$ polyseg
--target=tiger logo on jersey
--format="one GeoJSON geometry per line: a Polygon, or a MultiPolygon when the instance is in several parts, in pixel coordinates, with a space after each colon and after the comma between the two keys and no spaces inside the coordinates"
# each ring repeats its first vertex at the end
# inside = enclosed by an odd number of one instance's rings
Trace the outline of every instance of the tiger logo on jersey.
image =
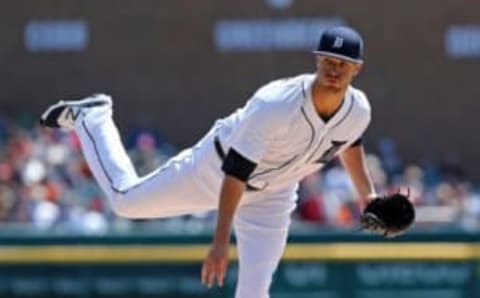
{"type": "Polygon", "coordinates": [[[347,143],[346,141],[338,141],[332,140],[331,143],[331,147],[325,151],[322,155],[316,162],[317,163],[327,163],[332,160],[343,145],[347,143]]]}

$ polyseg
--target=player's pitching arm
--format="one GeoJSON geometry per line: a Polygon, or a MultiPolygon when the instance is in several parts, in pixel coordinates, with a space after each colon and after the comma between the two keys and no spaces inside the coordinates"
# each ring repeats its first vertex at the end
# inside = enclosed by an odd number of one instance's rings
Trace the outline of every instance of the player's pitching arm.
{"type": "Polygon", "coordinates": [[[231,229],[234,216],[238,205],[245,190],[248,178],[256,167],[256,163],[252,162],[234,149],[231,147],[224,161],[222,168],[225,174],[220,193],[217,222],[214,238],[211,247],[202,267],[202,283],[210,288],[216,280],[218,285],[222,287],[228,264],[228,252],[231,229]]]}
{"type": "Polygon", "coordinates": [[[353,182],[354,185],[360,198],[362,207],[366,205],[370,199],[377,197],[375,189],[367,167],[365,152],[362,143],[351,146],[340,154],[340,159],[343,166],[345,168],[353,182]]]}
{"type": "Polygon", "coordinates": [[[233,218],[239,202],[243,194],[246,183],[235,177],[226,175],[224,179],[220,196],[218,214],[216,229],[213,241],[207,256],[203,264],[202,271],[202,283],[209,288],[213,285],[216,279],[219,286],[222,286],[227,268],[228,264],[228,253],[231,229],[233,218]]]}

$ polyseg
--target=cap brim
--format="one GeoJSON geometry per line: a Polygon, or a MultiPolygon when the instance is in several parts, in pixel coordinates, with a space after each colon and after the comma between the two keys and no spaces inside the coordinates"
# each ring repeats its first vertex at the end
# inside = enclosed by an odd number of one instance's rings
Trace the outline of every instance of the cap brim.
{"type": "Polygon", "coordinates": [[[359,63],[359,64],[363,63],[363,59],[354,59],[348,56],[343,55],[329,52],[325,51],[320,51],[314,50],[316,51],[312,51],[313,54],[320,55],[328,56],[344,60],[355,63],[359,63]]]}

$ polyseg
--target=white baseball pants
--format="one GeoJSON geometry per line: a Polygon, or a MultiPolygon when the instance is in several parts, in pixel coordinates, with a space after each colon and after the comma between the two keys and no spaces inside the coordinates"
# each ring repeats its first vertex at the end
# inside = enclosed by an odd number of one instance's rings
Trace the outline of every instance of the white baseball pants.
{"type": "MultiPolygon", "coordinates": [[[[96,179],[106,195],[114,212],[120,216],[130,218],[160,218],[216,209],[218,205],[219,194],[223,176],[221,169],[221,162],[214,149],[212,132],[206,135],[195,147],[184,150],[159,169],[144,177],[138,177],[121,141],[118,131],[112,119],[112,107],[103,106],[91,109],[76,121],[75,129],[80,139],[84,155],[96,179]]],[[[237,210],[234,225],[237,242],[239,261],[239,274],[235,298],[267,298],[272,277],[285,248],[291,212],[294,208],[296,196],[296,186],[287,189],[273,192],[246,192],[237,210]]]]}

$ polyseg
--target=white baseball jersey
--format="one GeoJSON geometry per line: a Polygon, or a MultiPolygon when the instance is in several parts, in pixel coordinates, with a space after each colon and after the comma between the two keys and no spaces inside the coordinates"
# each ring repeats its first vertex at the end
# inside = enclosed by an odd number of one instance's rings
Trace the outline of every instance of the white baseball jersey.
{"type": "Polygon", "coordinates": [[[280,188],[297,182],[309,174],[316,171],[362,136],[371,119],[371,110],[368,100],[363,92],[351,86],[348,87],[345,97],[338,111],[327,121],[322,120],[316,112],[311,95],[311,90],[315,78],[315,74],[305,74],[293,78],[277,80],[267,84],[258,90],[252,97],[245,106],[226,118],[217,122],[217,133],[225,151],[231,147],[248,159],[257,163],[257,167],[250,177],[249,184],[259,189],[263,189],[271,187],[280,188]]]}

